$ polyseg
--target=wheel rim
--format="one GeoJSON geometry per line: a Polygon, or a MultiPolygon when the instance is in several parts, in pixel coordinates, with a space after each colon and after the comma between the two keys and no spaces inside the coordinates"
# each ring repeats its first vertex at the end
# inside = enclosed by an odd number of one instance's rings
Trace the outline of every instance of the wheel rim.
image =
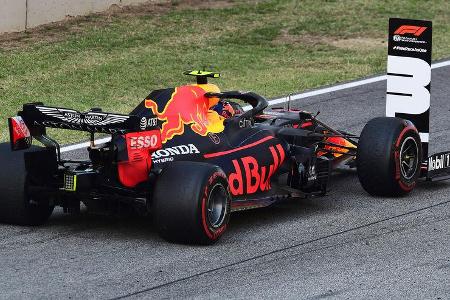
{"type": "Polygon", "coordinates": [[[403,142],[400,151],[400,169],[403,176],[407,181],[413,178],[416,173],[418,165],[418,146],[416,140],[412,137],[407,137],[403,142]]]}
{"type": "Polygon", "coordinates": [[[227,207],[227,200],[228,196],[226,190],[222,184],[216,183],[218,184],[214,185],[209,195],[207,204],[208,216],[208,221],[212,228],[216,228],[220,227],[223,223],[225,219],[227,207]]]}

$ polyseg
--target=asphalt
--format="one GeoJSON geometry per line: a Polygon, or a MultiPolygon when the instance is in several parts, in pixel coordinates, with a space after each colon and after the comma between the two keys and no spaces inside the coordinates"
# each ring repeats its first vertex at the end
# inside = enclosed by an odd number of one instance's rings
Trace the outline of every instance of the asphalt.
{"type": "MultiPolygon", "coordinates": [[[[354,172],[344,172],[336,175],[330,187],[332,191],[326,197],[291,201],[264,209],[242,212],[232,215],[229,231],[217,245],[206,247],[198,247],[170,244],[159,238],[150,220],[135,218],[118,218],[94,216],[83,213],[78,216],[65,215],[58,209],[45,226],[34,228],[0,225],[0,299],[44,299],[177,298],[221,298],[370,299],[450,299],[450,182],[421,183],[410,196],[402,198],[377,198],[369,196],[363,191],[354,172]]],[[[322,120],[332,126],[359,133],[370,118],[383,115],[386,81],[366,85],[300,100],[292,105],[314,112],[319,111],[322,120]]],[[[450,150],[450,113],[449,84],[450,66],[432,71],[432,92],[430,152],[450,150]]],[[[83,157],[83,152],[71,152],[70,157],[83,157]]]]}

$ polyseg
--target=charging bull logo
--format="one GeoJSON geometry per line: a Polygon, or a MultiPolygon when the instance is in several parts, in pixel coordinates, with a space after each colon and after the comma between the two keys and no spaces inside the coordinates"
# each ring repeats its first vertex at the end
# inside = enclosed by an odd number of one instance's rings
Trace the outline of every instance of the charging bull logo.
{"type": "Polygon", "coordinates": [[[184,134],[184,126],[189,125],[194,132],[205,137],[209,132],[216,133],[223,131],[223,122],[212,122],[219,119],[213,116],[214,111],[209,111],[209,99],[204,97],[205,91],[201,88],[197,86],[182,86],[176,88],[172,94],[170,99],[167,103],[162,112],[157,111],[160,109],[155,101],[148,99],[145,102],[145,107],[151,109],[158,118],[164,122],[161,129],[161,135],[163,144],[175,136],[184,134]]]}

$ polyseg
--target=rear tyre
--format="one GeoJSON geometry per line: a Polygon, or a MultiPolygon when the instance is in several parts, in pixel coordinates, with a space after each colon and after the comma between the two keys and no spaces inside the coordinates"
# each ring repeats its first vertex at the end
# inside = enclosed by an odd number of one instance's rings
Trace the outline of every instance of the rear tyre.
{"type": "Polygon", "coordinates": [[[357,171],[360,183],[369,194],[376,196],[401,196],[411,192],[414,188],[420,174],[420,170],[422,159],[422,151],[420,137],[418,132],[414,125],[409,121],[397,118],[386,117],[374,118],[366,124],[361,134],[357,150],[357,171]]]}
{"type": "Polygon", "coordinates": [[[37,199],[36,196],[31,196],[27,190],[29,179],[25,168],[24,153],[29,152],[39,151],[42,147],[33,147],[24,151],[11,151],[10,143],[2,143],[0,146],[0,165],[1,169],[0,176],[0,222],[5,223],[21,225],[40,225],[46,222],[50,216],[54,207],[49,205],[45,199],[37,199]]]}
{"type": "Polygon", "coordinates": [[[225,232],[229,221],[231,200],[227,178],[222,170],[218,167],[210,164],[185,161],[187,162],[174,162],[166,166],[156,181],[153,196],[153,210],[156,226],[160,235],[165,239],[174,242],[206,245],[215,243],[225,232]]]}

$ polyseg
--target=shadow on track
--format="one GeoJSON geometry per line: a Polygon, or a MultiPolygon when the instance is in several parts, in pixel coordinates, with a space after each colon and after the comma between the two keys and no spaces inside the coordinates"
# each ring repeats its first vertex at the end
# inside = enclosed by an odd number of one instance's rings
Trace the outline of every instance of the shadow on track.
{"type": "MultiPolygon", "coordinates": [[[[256,231],[267,226],[276,226],[288,220],[300,220],[312,217],[318,214],[327,213],[331,210],[338,211],[346,208],[339,196],[340,191],[336,191],[335,188],[345,186],[346,194],[356,198],[364,192],[358,184],[355,184],[355,176],[354,172],[342,172],[333,176],[332,181],[331,190],[329,194],[323,197],[296,198],[277,203],[269,207],[238,212],[233,213],[230,221],[229,234],[239,234],[239,230],[245,230],[249,228],[256,231]]],[[[52,216],[46,225],[31,230],[28,232],[43,231],[51,231],[54,233],[58,233],[65,237],[72,235],[84,235],[83,232],[88,233],[90,239],[100,238],[110,238],[128,240],[154,240],[161,241],[157,233],[151,217],[135,216],[112,216],[91,214],[84,208],[79,215],[62,214],[62,209],[57,209],[52,216]]]]}

